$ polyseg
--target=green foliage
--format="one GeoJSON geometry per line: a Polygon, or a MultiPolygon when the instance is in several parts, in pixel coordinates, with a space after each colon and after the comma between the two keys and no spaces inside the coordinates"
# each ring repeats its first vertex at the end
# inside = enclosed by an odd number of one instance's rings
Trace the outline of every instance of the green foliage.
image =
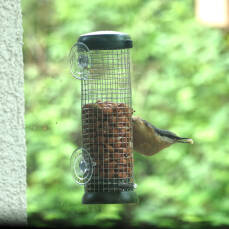
{"type": "Polygon", "coordinates": [[[228,174],[229,160],[229,144],[227,140],[229,109],[229,80],[227,73],[229,66],[229,38],[226,32],[201,26],[194,19],[193,0],[151,0],[147,1],[133,0],[120,0],[114,1],[98,0],[86,1],[82,0],[52,1],[23,0],[25,81],[27,158],[28,170],[28,212],[30,225],[59,225],[60,223],[71,226],[88,225],[97,225],[109,227],[118,222],[133,225],[146,224],[179,228],[186,224],[206,222],[210,225],[229,225],[228,213],[229,209],[229,178],[228,174]],[[132,52],[133,73],[132,71],[133,103],[135,113],[159,127],[171,130],[182,136],[193,137],[195,145],[175,145],[150,158],[135,153],[135,175],[139,200],[138,205],[113,205],[85,206],[81,204],[83,188],[75,184],[71,176],[69,166],[70,155],[79,143],[79,137],[81,133],[80,108],[80,82],[71,77],[67,60],[69,50],[80,34],[98,30],[115,30],[129,33],[135,43],[132,52]]]}

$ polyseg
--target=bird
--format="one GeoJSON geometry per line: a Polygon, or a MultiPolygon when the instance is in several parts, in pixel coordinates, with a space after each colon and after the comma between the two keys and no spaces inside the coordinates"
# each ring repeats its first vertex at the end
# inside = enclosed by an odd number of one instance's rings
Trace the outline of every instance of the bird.
{"type": "Polygon", "coordinates": [[[185,138],[177,136],[176,134],[167,130],[164,130],[157,128],[153,125],[145,120],[144,120],[139,117],[132,116],[133,132],[133,150],[139,153],[147,156],[151,156],[172,145],[175,143],[187,143],[192,144],[195,142],[190,138],[185,138]]]}

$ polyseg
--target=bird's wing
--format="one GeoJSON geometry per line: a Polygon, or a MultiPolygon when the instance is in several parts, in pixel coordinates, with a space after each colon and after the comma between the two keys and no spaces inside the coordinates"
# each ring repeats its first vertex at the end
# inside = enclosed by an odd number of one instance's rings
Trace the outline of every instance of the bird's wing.
{"type": "Polygon", "coordinates": [[[178,136],[174,133],[170,131],[166,130],[160,129],[156,127],[147,121],[146,120],[142,120],[145,125],[149,128],[153,128],[154,130],[158,135],[172,138],[177,139],[178,136]]]}

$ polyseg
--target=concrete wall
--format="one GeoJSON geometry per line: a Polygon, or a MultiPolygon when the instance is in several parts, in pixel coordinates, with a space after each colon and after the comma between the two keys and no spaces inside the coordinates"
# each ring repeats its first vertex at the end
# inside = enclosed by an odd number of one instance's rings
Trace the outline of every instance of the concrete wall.
{"type": "Polygon", "coordinates": [[[22,38],[22,23],[21,4],[20,0],[0,0],[0,225],[6,224],[11,225],[15,225],[26,224],[27,220],[26,209],[26,151],[25,140],[24,117],[24,99],[23,84],[24,84],[22,47],[23,43],[22,38]]]}

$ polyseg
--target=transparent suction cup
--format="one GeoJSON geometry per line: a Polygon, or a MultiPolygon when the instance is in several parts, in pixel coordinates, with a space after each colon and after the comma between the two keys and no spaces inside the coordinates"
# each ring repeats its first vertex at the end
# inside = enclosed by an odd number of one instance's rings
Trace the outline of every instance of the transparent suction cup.
{"type": "Polygon", "coordinates": [[[69,57],[70,69],[73,76],[78,79],[82,79],[86,80],[88,77],[91,60],[90,62],[89,48],[84,44],[85,43],[79,42],[72,47],[70,53],[69,52],[69,57]]]}
{"type": "Polygon", "coordinates": [[[95,165],[95,164],[92,160],[89,153],[84,149],[82,148],[78,148],[80,149],[75,150],[72,154],[70,162],[72,175],[73,175],[74,179],[78,184],[83,185],[90,181],[91,178],[93,173],[93,168],[95,165]]]}

